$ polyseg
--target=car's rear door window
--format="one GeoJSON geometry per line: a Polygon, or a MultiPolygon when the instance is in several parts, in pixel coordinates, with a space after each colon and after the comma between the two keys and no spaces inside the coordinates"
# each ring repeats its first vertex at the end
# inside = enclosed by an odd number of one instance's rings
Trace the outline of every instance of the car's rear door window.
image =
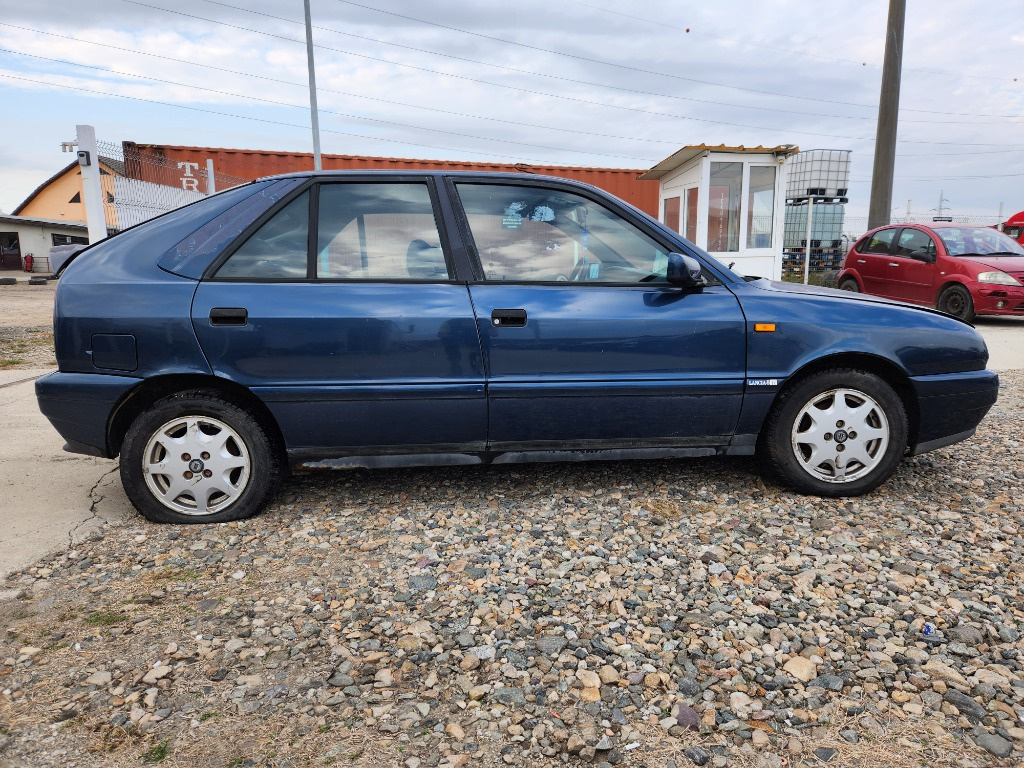
{"type": "Polygon", "coordinates": [[[897,229],[891,228],[878,231],[865,240],[860,249],[861,253],[874,253],[885,254],[889,253],[890,247],[897,229]]]}
{"type": "Polygon", "coordinates": [[[449,280],[450,274],[442,246],[429,189],[424,183],[340,183],[321,185],[319,193],[317,246],[315,268],[317,278],[337,280],[449,280]]]}

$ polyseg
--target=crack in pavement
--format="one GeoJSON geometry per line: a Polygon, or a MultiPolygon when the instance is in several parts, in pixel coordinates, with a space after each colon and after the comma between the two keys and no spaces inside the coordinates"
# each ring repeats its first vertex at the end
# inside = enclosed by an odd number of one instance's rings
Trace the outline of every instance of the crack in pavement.
{"type": "Polygon", "coordinates": [[[118,466],[115,467],[103,473],[89,491],[88,495],[91,501],[89,511],[89,516],[74,525],[68,533],[68,540],[69,546],[75,546],[75,533],[82,527],[93,521],[99,521],[101,526],[107,523],[100,515],[98,511],[98,506],[107,496],[98,494],[98,489],[101,484],[114,473],[118,471],[118,466]]]}
{"type": "Polygon", "coordinates": [[[2,389],[14,386],[39,379],[44,374],[42,374],[2,384],[0,384],[0,389],[2,389]]]}

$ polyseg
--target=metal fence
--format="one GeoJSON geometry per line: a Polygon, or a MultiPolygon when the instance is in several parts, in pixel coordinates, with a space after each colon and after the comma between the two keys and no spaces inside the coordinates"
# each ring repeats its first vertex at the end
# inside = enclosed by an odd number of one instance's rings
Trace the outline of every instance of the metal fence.
{"type": "MultiPolygon", "coordinates": [[[[811,216],[810,261],[808,270],[809,282],[827,285],[834,281],[836,273],[841,269],[846,254],[852,246],[868,229],[868,217],[854,217],[845,215],[844,205],[815,204],[811,216]]],[[[807,257],[807,205],[799,206],[787,206],[782,271],[784,280],[803,282],[807,257]]],[[[955,223],[971,224],[981,226],[995,226],[1001,222],[998,216],[955,216],[951,217],[955,223]]],[[[933,221],[934,213],[890,218],[890,224],[914,223],[927,224],[933,221]]]]}
{"type": "Polygon", "coordinates": [[[242,184],[249,180],[220,173],[195,163],[171,162],[153,154],[140,152],[135,144],[96,141],[101,163],[108,169],[101,171],[101,184],[103,191],[105,220],[109,231],[116,232],[205,197],[209,194],[242,184]]]}

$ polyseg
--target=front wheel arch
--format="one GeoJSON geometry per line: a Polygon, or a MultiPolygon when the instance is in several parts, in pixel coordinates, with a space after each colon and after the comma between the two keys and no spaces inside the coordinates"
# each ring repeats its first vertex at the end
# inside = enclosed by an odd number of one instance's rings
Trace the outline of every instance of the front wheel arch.
{"type": "Polygon", "coordinates": [[[798,492],[827,497],[854,496],[871,491],[889,479],[906,453],[909,421],[904,403],[897,391],[882,376],[846,366],[821,369],[790,383],[774,402],[762,428],[759,441],[759,454],[772,475],[798,492]]]}
{"type": "MultiPolygon", "coordinates": [[[[894,389],[902,402],[908,421],[908,446],[916,445],[920,427],[920,416],[917,397],[909,378],[904,371],[889,361],[869,354],[850,353],[834,355],[812,361],[793,372],[787,379],[785,384],[776,395],[771,405],[765,412],[766,417],[775,407],[777,402],[785,393],[808,377],[826,370],[840,368],[859,370],[879,377],[894,389]]],[[[763,423],[758,438],[757,451],[758,455],[764,456],[763,437],[763,423]]]]}
{"type": "Polygon", "coordinates": [[[945,297],[948,292],[952,290],[963,291],[966,295],[967,312],[963,316],[946,312],[969,323],[973,323],[976,316],[976,311],[973,293],[967,285],[957,280],[950,280],[941,286],[935,295],[935,308],[941,311],[947,311],[942,309],[945,297]]]}

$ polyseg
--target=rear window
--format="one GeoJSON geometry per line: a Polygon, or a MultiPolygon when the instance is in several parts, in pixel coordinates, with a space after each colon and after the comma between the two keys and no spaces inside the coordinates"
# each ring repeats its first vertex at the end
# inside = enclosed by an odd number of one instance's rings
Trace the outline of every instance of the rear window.
{"type": "Polygon", "coordinates": [[[256,182],[232,189],[164,215],[136,229],[144,230],[148,248],[160,242],[169,242],[169,246],[157,262],[161,268],[184,277],[199,279],[206,268],[234,239],[279,199],[304,181],[301,177],[256,182]]]}

